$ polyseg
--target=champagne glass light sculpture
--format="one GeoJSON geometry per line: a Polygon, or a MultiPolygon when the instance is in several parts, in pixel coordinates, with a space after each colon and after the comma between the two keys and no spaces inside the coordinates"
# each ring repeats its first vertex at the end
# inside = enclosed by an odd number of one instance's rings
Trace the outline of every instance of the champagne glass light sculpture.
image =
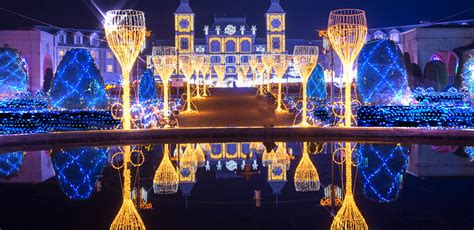
{"type": "Polygon", "coordinates": [[[246,78],[250,67],[247,65],[240,65],[240,67],[238,67],[238,72],[237,70],[238,76],[238,81],[242,83],[242,85],[245,84],[245,80],[246,78]]]}
{"type": "Polygon", "coordinates": [[[220,85],[222,85],[224,81],[225,75],[225,65],[223,64],[215,64],[214,63],[213,68],[218,78],[217,84],[220,85]]]}
{"type": "Polygon", "coordinates": [[[320,182],[319,175],[314,165],[309,157],[308,148],[308,144],[305,142],[303,142],[302,157],[299,163],[295,172],[294,178],[294,182],[295,188],[297,192],[305,192],[318,191],[320,188],[320,182]]]}
{"type": "Polygon", "coordinates": [[[143,12],[134,10],[113,10],[106,13],[104,25],[107,41],[109,46],[115,55],[122,68],[123,96],[123,129],[127,130],[131,128],[130,101],[130,72],[145,40],[146,29],[145,22],[145,17],[143,12]]]}
{"type": "Polygon", "coordinates": [[[271,79],[271,75],[275,61],[275,58],[273,54],[266,54],[262,56],[262,63],[264,66],[265,71],[266,75],[267,84],[266,87],[266,91],[269,93],[271,93],[271,87],[270,83],[271,79]]]}
{"type": "Polygon", "coordinates": [[[173,194],[178,191],[179,175],[176,169],[173,165],[169,157],[169,145],[165,143],[163,153],[163,158],[154,176],[153,181],[153,188],[155,194],[173,194]]]}
{"type": "Polygon", "coordinates": [[[308,80],[316,65],[318,60],[319,49],[315,46],[295,46],[293,56],[294,64],[300,75],[302,79],[302,90],[303,88],[302,97],[302,113],[301,111],[302,118],[301,123],[296,126],[306,127],[310,126],[307,120],[307,84],[308,80]]]}
{"type": "Polygon", "coordinates": [[[205,57],[203,54],[194,54],[196,55],[192,56],[192,61],[195,75],[196,93],[195,97],[194,98],[198,99],[202,99],[202,97],[200,93],[200,85],[199,74],[201,70],[205,60],[204,61],[205,57]]]}
{"type": "Polygon", "coordinates": [[[285,110],[281,108],[282,106],[282,85],[283,77],[287,70],[289,65],[289,60],[288,55],[284,54],[279,54],[275,56],[275,63],[273,67],[274,70],[279,80],[278,83],[278,88],[277,107],[275,111],[276,112],[285,112],[285,110]]]}
{"type": "Polygon", "coordinates": [[[181,71],[185,77],[187,82],[186,87],[187,85],[186,96],[187,96],[186,101],[186,108],[183,113],[192,113],[197,111],[192,109],[192,101],[190,83],[191,85],[191,79],[194,72],[192,57],[193,56],[185,55],[180,55],[178,61],[179,59],[179,67],[181,71]]]}
{"type": "Polygon", "coordinates": [[[164,106],[163,113],[166,118],[170,115],[169,106],[169,91],[168,84],[169,86],[169,81],[172,75],[176,68],[177,62],[176,47],[171,47],[163,46],[161,47],[154,47],[153,50],[153,57],[152,57],[154,65],[156,71],[160,76],[162,80],[163,84],[163,100],[164,106]]]}
{"type": "Polygon", "coordinates": [[[350,76],[356,57],[357,57],[366,41],[367,31],[367,25],[365,13],[363,10],[353,9],[341,9],[332,11],[330,13],[328,24],[328,34],[329,40],[333,48],[339,57],[344,67],[345,94],[344,117],[346,127],[350,127],[352,118],[351,103],[351,89],[352,77],[350,76]]]}
{"type": "Polygon", "coordinates": [[[249,62],[248,62],[249,64],[252,76],[252,84],[255,85],[256,73],[258,64],[258,60],[256,55],[251,55],[249,58],[249,62]]]}
{"type": "Polygon", "coordinates": [[[200,72],[202,73],[203,77],[203,96],[206,97],[208,96],[207,91],[207,85],[206,81],[207,79],[207,75],[210,74],[211,70],[210,61],[210,56],[208,55],[204,55],[204,61],[201,67],[200,72]]]}

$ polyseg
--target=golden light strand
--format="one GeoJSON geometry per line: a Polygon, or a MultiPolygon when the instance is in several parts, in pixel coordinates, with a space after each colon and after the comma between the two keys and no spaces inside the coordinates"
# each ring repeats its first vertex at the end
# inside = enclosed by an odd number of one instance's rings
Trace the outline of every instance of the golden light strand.
{"type": "Polygon", "coordinates": [[[172,75],[176,69],[177,61],[177,55],[175,47],[168,47],[165,46],[161,47],[154,47],[153,50],[153,57],[152,57],[155,70],[160,76],[162,80],[163,84],[163,100],[164,106],[163,113],[166,117],[170,115],[169,106],[169,81],[172,75]]]}
{"type": "Polygon", "coordinates": [[[289,60],[288,55],[284,54],[277,54],[279,55],[275,55],[275,63],[273,67],[274,71],[278,78],[278,88],[277,107],[275,111],[276,112],[286,112],[286,110],[282,109],[282,85],[283,77],[287,70],[289,65],[289,60]]]}
{"type": "Polygon", "coordinates": [[[169,157],[169,145],[164,143],[163,156],[161,163],[155,173],[153,180],[153,188],[155,194],[173,194],[178,191],[179,175],[176,169],[173,165],[169,157]]]}
{"type": "Polygon", "coordinates": [[[296,191],[301,192],[305,192],[318,191],[320,188],[320,182],[319,175],[313,163],[309,157],[308,148],[308,144],[305,142],[303,142],[302,157],[299,163],[295,172],[294,179],[294,183],[296,191]]]}
{"type": "Polygon", "coordinates": [[[180,55],[178,60],[179,62],[179,67],[181,71],[185,77],[187,82],[186,87],[187,85],[186,95],[187,97],[186,102],[185,109],[182,113],[193,113],[198,111],[192,109],[192,102],[191,87],[190,89],[191,83],[191,79],[194,72],[193,64],[192,60],[192,56],[188,55],[180,55]]]}

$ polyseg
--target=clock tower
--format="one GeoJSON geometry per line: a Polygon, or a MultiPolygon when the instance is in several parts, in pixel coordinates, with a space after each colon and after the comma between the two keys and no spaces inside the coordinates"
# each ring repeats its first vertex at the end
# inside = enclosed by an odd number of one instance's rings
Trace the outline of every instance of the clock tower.
{"type": "Polygon", "coordinates": [[[280,4],[280,0],[271,0],[271,4],[266,14],[266,19],[267,41],[267,52],[278,53],[282,53],[286,51],[286,35],[285,37],[286,26],[285,19],[286,13],[283,9],[280,4]]]}
{"type": "Polygon", "coordinates": [[[194,53],[194,21],[195,15],[191,8],[189,4],[189,0],[180,0],[180,4],[174,14],[175,18],[175,44],[176,48],[179,53],[194,53]]]}

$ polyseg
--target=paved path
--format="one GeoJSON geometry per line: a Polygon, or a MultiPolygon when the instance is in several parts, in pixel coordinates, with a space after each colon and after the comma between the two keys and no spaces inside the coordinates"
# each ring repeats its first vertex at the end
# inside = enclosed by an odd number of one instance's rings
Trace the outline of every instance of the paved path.
{"type": "Polygon", "coordinates": [[[180,114],[178,117],[180,127],[261,127],[284,126],[288,126],[292,125],[293,119],[291,114],[275,114],[274,109],[276,108],[272,99],[264,96],[257,96],[255,88],[214,88],[210,90],[211,96],[201,99],[193,100],[199,113],[185,114],[180,114]]]}

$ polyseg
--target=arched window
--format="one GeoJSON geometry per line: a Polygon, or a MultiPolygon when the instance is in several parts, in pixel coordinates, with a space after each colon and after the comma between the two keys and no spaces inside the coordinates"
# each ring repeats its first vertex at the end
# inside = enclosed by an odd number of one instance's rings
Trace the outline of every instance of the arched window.
{"type": "Polygon", "coordinates": [[[273,49],[280,49],[280,38],[273,38],[272,41],[272,45],[273,49]]]}
{"type": "Polygon", "coordinates": [[[251,52],[251,46],[249,41],[247,40],[245,40],[241,42],[241,52],[251,52]]]}
{"type": "Polygon", "coordinates": [[[218,53],[216,52],[220,52],[220,42],[215,40],[211,42],[210,47],[211,52],[218,53]]]}
{"type": "Polygon", "coordinates": [[[232,40],[230,40],[226,42],[226,52],[235,52],[236,50],[236,43],[232,40]]]}

